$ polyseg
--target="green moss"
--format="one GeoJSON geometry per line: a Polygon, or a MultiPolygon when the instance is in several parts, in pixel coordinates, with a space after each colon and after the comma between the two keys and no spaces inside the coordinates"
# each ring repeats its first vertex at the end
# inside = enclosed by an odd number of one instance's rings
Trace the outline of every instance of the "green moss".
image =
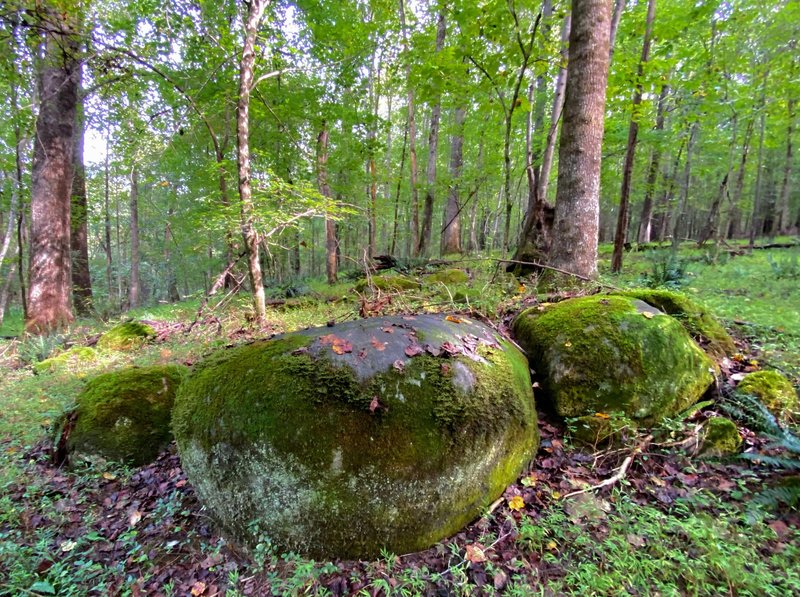
{"type": "Polygon", "coordinates": [[[624,439],[625,435],[634,432],[636,427],[635,423],[628,418],[623,416],[609,415],[604,412],[575,418],[571,421],[572,437],[576,444],[594,449],[600,446],[619,443],[624,439]]]}
{"type": "MultiPolygon", "coordinates": [[[[420,283],[408,277],[400,275],[386,275],[382,276],[373,276],[371,279],[371,286],[384,292],[395,292],[405,290],[415,290],[421,287],[420,283]]],[[[355,285],[355,289],[359,292],[364,292],[369,286],[369,282],[365,279],[360,281],[355,285]]]]}
{"type": "Polygon", "coordinates": [[[800,400],[791,382],[781,374],[775,371],[764,370],[747,374],[736,387],[737,392],[754,396],[759,399],[766,408],[782,422],[792,421],[800,412],[800,400]]]}
{"type": "Polygon", "coordinates": [[[724,417],[715,417],[708,420],[705,427],[703,442],[700,452],[701,455],[709,457],[723,457],[732,455],[738,453],[740,447],[742,442],[738,429],[734,422],[724,417]]]}
{"type": "Polygon", "coordinates": [[[456,284],[466,284],[469,280],[469,276],[465,271],[458,269],[445,269],[434,272],[426,277],[426,281],[433,283],[456,284]]]}
{"type": "Polygon", "coordinates": [[[590,296],[531,308],[518,315],[513,327],[516,339],[526,351],[542,385],[544,397],[561,417],[576,417],[597,413],[622,412],[640,425],[651,425],[665,416],[680,412],[698,399],[713,382],[713,363],[674,319],[635,299],[617,296],[590,296]]]}
{"type": "Polygon", "coordinates": [[[98,348],[114,351],[126,351],[137,347],[147,341],[147,339],[156,335],[155,330],[150,326],[139,322],[131,321],[116,326],[101,336],[97,343],[98,348]]]}
{"type": "MultiPolygon", "coordinates": [[[[211,358],[181,387],[172,421],[184,465],[201,498],[235,539],[252,547],[256,539],[251,528],[258,523],[280,547],[314,556],[373,557],[385,546],[397,553],[419,550],[454,532],[477,516],[516,477],[535,452],[538,436],[527,361],[513,346],[481,347],[478,358],[443,358],[423,354],[407,360],[402,372],[392,367],[361,379],[349,365],[336,361],[329,352],[315,353],[314,337],[295,334],[226,351],[211,358]]],[[[391,340],[400,335],[399,331],[381,336],[391,340]]]]}
{"type": "Polygon", "coordinates": [[[100,375],[90,381],[77,399],[74,414],[75,423],[66,440],[68,452],[83,455],[98,455],[104,458],[139,466],[152,461],[171,440],[170,418],[176,390],[184,378],[186,368],[179,366],[156,366],[144,368],[132,368],[100,375]]]}
{"type": "Polygon", "coordinates": [[[54,357],[48,358],[33,365],[33,371],[38,374],[53,371],[73,363],[79,362],[83,363],[93,361],[97,359],[97,353],[93,348],[82,346],[76,346],[54,357]]]}
{"type": "Polygon", "coordinates": [[[676,318],[696,341],[713,357],[720,359],[734,352],[736,348],[732,338],[725,329],[714,317],[709,311],[682,294],[666,290],[639,289],[618,293],[618,294],[639,299],[655,307],[676,318]]]}

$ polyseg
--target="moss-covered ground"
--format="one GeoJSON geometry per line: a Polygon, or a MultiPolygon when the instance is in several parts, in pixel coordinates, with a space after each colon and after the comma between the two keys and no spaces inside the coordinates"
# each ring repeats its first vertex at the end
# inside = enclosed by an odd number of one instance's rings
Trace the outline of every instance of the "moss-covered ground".
{"type": "MultiPolygon", "coordinates": [[[[79,595],[96,594],[231,595],[427,595],[541,595],[694,594],[784,595],[800,593],[800,513],[783,505],[758,506],[752,496],[773,482],[774,472],[751,461],[692,459],[682,451],[714,405],[706,405],[687,422],[671,420],[648,437],[634,434],[621,446],[592,454],[571,447],[564,424],[544,416],[539,420],[543,441],[531,471],[506,489],[503,501],[461,533],[420,554],[388,554],[374,561],[309,561],[292,554],[278,553],[265,535],[250,560],[226,544],[201,509],[173,451],[144,468],[87,465],[71,472],[53,468],[40,442],[59,413],[73,404],[88,377],[128,365],[193,364],[220,347],[265,335],[354,318],[361,313],[464,311],[482,315],[502,328],[508,314],[535,302],[535,285],[496,272],[493,261],[465,262],[471,281],[391,293],[391,305],[383,292],[354,294],[348,282],[329,288],[320,280],[307,281],[302,295],[270,308],[268,328],[258,333],[245,319],[250,304],[245,296],[206,314],[201,324],[184,334],[197,309],[199,300],[138,310],[113,323],[82,319],[62,338],[0,339],[0,595],[79,595]],[[88,340],[130,318],[159,323],[160,339],[128,352],[98,351],[95,360],[68,359],[64,365],[34,375],[31,365],[88,340]],[[633,462],[622,479],[608,487],[568,496],[612,477],[630,454],[633,462]]],[[[800,376],[800,249],[763,250],[733,257],[691,249],[678,254],[677,272],[669,273],[661,254],[638,252],[627,254],[623,276],[608,275],[609,249],[601,251],[602,281],[619,289],[662,282],[711,309],[736,339],[738,354],[730,355],[733,369],[777,368],[797,386],[800,376]]],[[[11,311],[0,331],[0,336],[16,336],[21,330],[20,313],[11,311]]],[[[763,443],[756,434],[741,428],[744,449],[762,449],[763,443]]]]}

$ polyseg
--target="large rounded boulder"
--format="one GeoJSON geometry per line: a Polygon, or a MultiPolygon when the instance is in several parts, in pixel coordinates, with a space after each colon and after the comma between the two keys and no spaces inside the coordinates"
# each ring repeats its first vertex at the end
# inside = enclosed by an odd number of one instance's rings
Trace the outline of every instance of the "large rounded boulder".
{"type": "Polygon", "coordinates": [[[177,389],[184,377],[187,367],[170,365],[166,366],[135,367],[99,375],[89,381],[77,399],[75,408],[60,419],[55,438],[56,461],[88,457],[99,457],[135,466],[143,465],[153,461],[172,440],[170,420],[177,389]]]}
{"type": "Polygon", "coordinates": [[[640,425],[651,425],[666,416],[677,414],[698,400],[713,382],[714,363],[692,339],[677,320],[641,300],[627,297],[596,295],[536,306],[523,311],[514,322],[515,338],[527,353],[543,391],[542,395],[559,416],[578,417],[600,413],[622,413],[640,425]]]}
{"type": "Polygon", "coordinates": [[[538,444],[537,422],[527,361],[518,350],[486,327],[458,316],[423,315],[373,318],[298,332],[223,351],[205,360],[179,391],[173,416],[173,426],[184,468],[202,501],[232,538],[249,548],[265,537],[282,549],[316,557],[376,557],[384,547],[398,554],[424,549],[475,519],[519,474],[534,455],[538,444]]]}

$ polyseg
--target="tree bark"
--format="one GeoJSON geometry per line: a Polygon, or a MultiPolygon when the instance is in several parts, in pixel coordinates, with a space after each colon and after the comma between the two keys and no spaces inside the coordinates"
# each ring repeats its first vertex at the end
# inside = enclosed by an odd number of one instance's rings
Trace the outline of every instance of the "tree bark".
{"type": "Polygon", "coordinates": [[[601,155],[609,58],[609,29],[610,25],[609,4],[604,0],[572,0],[572,24],[570,36],[570,53],[559,155],[559,166],[553,242],[549,265],[591,279],[597,275],[597,255],[599,216],[599,192],[601,155]]]}
{"type": "Polygon", "coordinates": [[[108,139],[106,139],[106,148],[104,164],[104,251],[106,255],[106,281],[108,292],[108,300],[110,305],[114,303],[113,294],[114,294],[113,283],[113,258],[111,242],[111,226],[110,203],[110,175],[109,160],[108,139]]]}
{"type": "Polygon", "coordinates": [[[47,334],[64,328],[74,319],[71,308],[70,225],[70,198],[73,173],[74,133],[78,86],[78,45],[74,28],[75,18],[62,11],[59,15],[47,7],[44,12],[47,23],[43,44],[44,54],[38,75],[40,105],[36,122],[31,197],[31,226],[28,315],[25,325],[27,331],[34,334],[47,334]]]}
{"type": "Polygon", "coordinates": [[[131,310],[140,306],[140,279],[139,232],[138,209],[138,171],[137,166],[135,163],[131,169],[130,180],[130,222],[131,264],[128,298],[128,305],[131,310]]]}
{"type": "MultiPolygon", "coordinates": [[[[325,197],[331,199],[332,195],[328,180],[327,164],[328,158],[328,144],[329,136],[327,123],[323,122],[322,128],[317,139],[317,169],[318,185],[320,193],[325,197]]],[[[337,256],[338,244],[335,221],[326,215],[325,221],[326,237],[326,272],[328,284],[333,284],[337,283],[338,263],[337,256]]]]}
{"type": "Polygon", "coordinates": [[[616,37],[622,13],[625,10],[626,0],[615,0],[613,13],[611,19],[609,39],[609,65],[613,59],[616,37]]]}
{"type": "Polygon", "coordinates": [[[463,164],[463,130],[466,111],[464,107],[460,106],[455,109],[454,122],[455,131],[451,138],[450,165],[450,183],[448,191],[448,199],[444,210],[443,227],[441,237],[441,255],[458,254],[462,253],[459,214],[460,210],[459,199],[459,194],[463,164]]]}
{"type": "MultiPolygon", "coordinates": [[[[436,165],[441,111],[441,96],[439,93],[431,112],[431,118],[428,148],[428,159],[426,169],[426,192],[423,209],[422,227],[417,255],[425,255],[431,244],[431,233],[434,203],[435,199],[436,171],[436,165]]],[[[446,30],[445,14],[440,11],[437,22],[437,32],[435,50],[436,56],[440,53],[444,45],[446,30]]]]}
{"type": "Polygon", "coordinates": [[[790,197],[793,162],[793,142],[795,111],[796,100],[791,96],[787,103],[787,122],[785,163],[783,171],[783,175],[780,194],[777,208],[777,212],[774,222],[773,233],[789,233],[791,227],[790,214],[790,197]]]}
{"type": "Polygon", "coordinates": [[[764,143],[766,124],[766,92],[768,72],[765,72],[763,76],[760,116],[760,128],[758,154],[758,160],[752,214],[750,223],[749,242],[749,247],[752,251],[755,242],[755,238],[763,232],[763,215],[761,214],[762,194],[762,180],[764,156],[764,143]]]}
{"type": "Polygon", "coordinates": [[[682,226],[684,222],[687,209],[691,176],[692,159],[695,139],[700,124],[696,121],[691,125],[686,146],[686,159],[684,165],[684,174],[680,197],[673,217],[672,240],[671,238],[673,254],[677,254],[681,238],[680,234],[682,226]]]}
{"type": "Polygon", "coordinates": [[[260,327],[266,321],[266,307],[259,251],[259,236],[255,227],[251,180],[251,165],[249,141],[249,107],[253,81],[255,61],[255,44],[258,28],[269,0],[249,0],[244,30],[244,38],[239,77],[239,94],[237,106],[237,137],[238,145],[237,158],[240,205],[241,229],[248,260],[248,273],[253,296],[253,301],[256,321],[260,327]]]}
{"type": "Polygon", "coordinates": [[[640,117],[639,110],[642,101],[643,87],[644,65],[648,62],[655,14],[655,0],[648,0],[648,5],[645,29],[641,55],[637,70],[637,81],[632,102],[632,109],[623,168],[623,173],[617,222],[611,268],[614,273],[620,272],[622,268],[624,248],[629,221],[629,200],[632,174],[634,165],[640,117]]]}
{"type": "Polygon", "coordinates": [[[89,315],[92,311],[93,301],[89,266],[88,245],[88,211],[84,154],[85,121],[82,92],[80,83],[81,79],[81,66],[78,71],[79,80],[74,139],[74,170],[71,193],[71,227],[72,293],[73,304],[77,313],[83,316],[89,315]]]}

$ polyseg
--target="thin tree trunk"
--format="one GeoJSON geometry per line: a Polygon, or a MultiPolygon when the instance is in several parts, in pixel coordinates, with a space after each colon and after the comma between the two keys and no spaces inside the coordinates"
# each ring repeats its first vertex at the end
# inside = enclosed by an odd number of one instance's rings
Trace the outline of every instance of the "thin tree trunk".
{"type": "Polygon", "coordinates": [[[569,56],[569,36],[571,25],[571,14],[567,13],[564,18],[561,35],[561,54],[560,65],[556,81],[549,129],[547,134],[538,184],[538,198],[546,202],[550,176],[555,151],[558,126],[561,116],[567,79],[567,67],[569,56]]]}
{"type": "MultiPolygon", "coordinates": [[[[643,202],[638,234],[638,243],[650,243],[654,201],[653,201],[662,152],[660,139],[656,141],[656,145],[652,151],[650,164],[645,189],[645,196],[643,202]]],[[[666,98],[669,92],[669,85],[663,84],[661,90],[657,105],[657,113],[655,131],[659,132],[663,131],[665,122],[665,110],[666,98]]]]}
{"type": "Polygon", "coordinates": [[[644,65],[648,62],[655,14],[655,0],[648,0],[646,23],[641,55],[637,70],[637,82],[633,97],[631,116],[623,168],[623,173],[617,224],[611,268],[614,273],[620,272],[622,268],[624,248],[629,221],[629,199],[639,127],[639,108],[642,102],[644,65]]]}
{"type": "Polygon", "coordinates": [[[615,0],[614,8],[611,19],[609,41],[609,65],[613,60],[616,37],[622,13],[625,10],[626,0],[615,0]]]}
{"type": "Polygon", "coordinates": [[[796,102],[795,98],[789,97],[787,105],[786,158],[784,168],[780,194],[777,209],[777,213],[774,222],[773,233],[788,233],[791,227],[790,216],[790,196],[793,162],[793,146],[792,139],[794,131],[795,108],[796,102]]]}
{"type": "Polygon", "coordinates": [[[403,173],[405,161],[408,137],[408,121],[404,131],[404,135],[401,156],[400,166],[398,174],[394,204],[393,225],[391,244],[389,252],[390,255],[394,255],[396,250],[398,233],[399,217],[400,195],[403,173]]]}
{"type": "Polygon", "coordinates": [[[129,308],[133,309],[140,306],[140,279],[139,232],[138,209],[138,170],[136,164],[134,164],[131,171],[130,178],[130,232],[131,254],[131,263],[128,300],[129,308]]]}
{"type": "Polygon", "coordinates": [[[697,246],[701,247],[709,240],[718,238],[718,230],[720,229],[721,207],[726,195],[728,194],[729,182],[733,170],[733,166],[735,159],[735,150],[738,140],[738,116],[734,113],[732,120],[732,129],[733,129],[727,170],[720,184],[709,211],[708,217],[703,227],[697,235],[697,246]]]}
{"type": "MultiPolygon", "coordinates": [[[[374,65],[375,58],[373,53],[370,63],[368,82],[368,91],[372,121],[369,126],[367,135],[368,157],[366,171],[368,179],[368,236],[367,259],[374,258],[376,251],[377,205],[377,179],[375,158],[376,130],[378,119],[378,112],[379,98],[376,88],[374,65]]],[[[380,77],[380,67],[376,76],[380,77]]]]}
{"type": "Polygon", "coordinates": [[[610,7],[605,0],[572,0],[572,24],[570,36],[570,54],[559,155],[559,168],[552,251],[549,262],[551,266],[585,277],[595,277],[597,273],[597,247],[598,243],[600,167],[609,58],[610,7]]]}
{"type": "Polygon", "coordinates": [[[448,200],[444,211],[443,226],[441,237],[441,255],[458,254],[462,253],[461,240],[459,211],[460,213],[459,196],[463,163],[463,130],[466,111],[464,107],[460,106],[455,109],[454,126],[455,133],[451,136],[450,169],[450,183],[448,193],[448,200]]]}
{"type": "MultiPolygon", "coordinates": [[[[426,192],[423,210],[422,227],[417,255],[425,255],[431,244],[431,232],[435,195],[437,156],[441,110],[441,95],[437,94],[436,102],[431,111],[431,117],[428,148],[428,159],[426,169],[426,192]]],[[[440,11],[437,22],[437,32],[435,50],[436,56],[440,53],[444,45],[446,30],[445,15],[440,11]]]]}
{"type": "MultiPolygon", "coordinates": [[[[323,122],[322,129],[319,134],[317,140],[317,167],[318,187],[321,195],[329,199],[333,196],[328,182],[327,162],[328,158],[328,145],[329,135],[326,122],[323,122]]],[[[326,272],[328,284],[335,284],[337,280],[338,265],[337,254],[338,245],[335,221],[326,215],[325,221],[326,237],[326,272]]]]}
{"type": "Polygon", "coordinates": [[[255,61],[255,45],[258,28],[269,0],[250,0],[244,28],[245,33],[239,75],[239,95],[237,107],[237,134],[238,146],[237,157],[241,223],[242,234],[248,258],[248,268],[256,320],[259,326],[263,325],[266,319],[266,307],[259,251],[259,236],[254,223],[254,207],[252,197],[250,148],[249,143],[249,107],[253,81],[255,61]]]}
{"type": "MultiPolygon", "coordinates": [[[[72,296],[75,309],[79,315],[85,316],[91,313],[93,302],[89,265],[88,246],[88,211],[84,154],[85,116],[81,88],[79,82],[74,141],[74,173],[72,183],[71,214],[72,287],[72,296]]],[[[81,76],[81,67],[79,66],[79,80],[81,76]]]]}
{"type": "Polygon", "coordinates": [[[75,18],[62,11],[57,17],[54,10],[45,7],[43,19],[47,19],[43,58],[39,74],[39,111],[36,121],[31,197],[30,282],[26,331],[36,334],[45,334],[62,329],[73,320],[70,302],[71,296],[70,229],[70,199],[73,171],[74,137],[75,117],[78,89],[78,45],[73,26],[75,18]]]}
{"type": "Polygon", "coordinates": [[[403,37],[403,49],[406,55],[406,75],[408,119],[408,146],[410,170],[411,212],[410,223],[411,231],[410,242],[414,256],[418,256],[420,227],[419,216],[419,204],[417,184],[418,172],[416,145],[415,98],[414,90],[411,79],[411,58],[409,54],[409,48],[405,9],[405,0],[399,0],[401,28],[403,37]]]}
{"type": "Polygon", "coordinates": [[[171,206],[168,210],[168,217],[165,225],[164,236],[164,260],[167,270],[167,297],[168,301],[174,303],[180,301],[180,295],[178,291],[177,282],[175,271],[171,256],[171,245],[173,241],[173,236],[171,228],[171,221],[174,214],[174,210],[171,206]]]}
{"type": "Polygon", "coordinates": [[[108,290],[108,300],[111,306],[114,304],[113,271],[113,262],[111,240],[110,192],[110,177],[108,139],[106,139],[106,150],[104,164],[104,248],[106,256],[106,282],[108,290]]]}
{"type": "Polygon", "coordinates": [[[672,237],[672,248],[673,254],[677,254],[681,238],[680,235],[681,228],[684,222],[687,209],[690,183],[691,177],[692,151],[694,147],[694,143],[699,124],[695,121],[691,126],[686,146],[686,158],[684,166],[684,174],[680,197],[673,220],[672,237]]]}
{"type": "Polygon", "coordinates": [[[749,242],[749,248],[752,249],[754,245],[756,236],[760,235],[763,231],[763,215],[761,212],[762,196],[762,177],[764,156],[763,154],[766,123],[766,91],[768,72],[765,72],[763,78],[761,99],[760,120],[760,127],[757,170],[752,214],[750,223],[749,242]]]}

